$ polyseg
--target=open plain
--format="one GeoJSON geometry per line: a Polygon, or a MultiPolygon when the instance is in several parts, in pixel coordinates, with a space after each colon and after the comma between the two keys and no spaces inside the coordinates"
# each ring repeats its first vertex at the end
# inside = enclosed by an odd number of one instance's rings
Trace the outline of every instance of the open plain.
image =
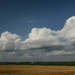
{"type": "Polygon", "coordinates": [[[0,75],[75,75],[75,66],[48,66],[34,65],[0,65],[0,75]]]}

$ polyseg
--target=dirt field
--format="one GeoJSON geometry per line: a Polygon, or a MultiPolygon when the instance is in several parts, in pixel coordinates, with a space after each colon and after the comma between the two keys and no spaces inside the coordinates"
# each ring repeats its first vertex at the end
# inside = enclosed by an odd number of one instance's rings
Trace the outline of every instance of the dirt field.
{"type": "Polygon", "coordinates": [[[75,67],[73,66],[40,66],[34,65],[36,66],[30,65],[0,65],[0,75],[75,75],[75,67]]]}

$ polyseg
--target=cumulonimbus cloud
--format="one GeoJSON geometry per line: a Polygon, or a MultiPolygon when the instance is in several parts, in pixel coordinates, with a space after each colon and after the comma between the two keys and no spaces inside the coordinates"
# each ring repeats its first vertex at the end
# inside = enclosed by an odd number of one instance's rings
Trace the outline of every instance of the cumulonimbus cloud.
{"type": "Polygon", "coordinates": [[[72,54],[74,52],[75,46],[74,47],[75,43],[75,32],[74,34],[75,30],[75,16],[73,16],[71,17],[67,20],[66,21],[66,22],[63,28],[60,30],[54,31],[56,30],[52,30],[49,28],[43,27],[45,28],[33,28],[29,34],[27,39],[24,40],[26,41],[21,41],[21,37],[19,35],[15,34],[13,34],[7,31],[1,34],[0,41],[0,51],[7,51],[11,52],[15,50],[27,50],[25,51],[29,50],[27,51],[32,50],[39,50],[39,51],[41,50],[45,52],[50,52],[49,56],[50,55],[54,54],[53,55],[68,54],[72,54]]]}

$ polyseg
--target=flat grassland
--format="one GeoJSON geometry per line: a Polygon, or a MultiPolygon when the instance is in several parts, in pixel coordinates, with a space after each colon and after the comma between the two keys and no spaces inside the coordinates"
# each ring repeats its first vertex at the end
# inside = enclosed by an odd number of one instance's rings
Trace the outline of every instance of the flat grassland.
{"type": "Polygon", "coordinates": [[[75,66],[49,66],[35,65],[0,65],[0,75],[75,75],[75,66]]]}

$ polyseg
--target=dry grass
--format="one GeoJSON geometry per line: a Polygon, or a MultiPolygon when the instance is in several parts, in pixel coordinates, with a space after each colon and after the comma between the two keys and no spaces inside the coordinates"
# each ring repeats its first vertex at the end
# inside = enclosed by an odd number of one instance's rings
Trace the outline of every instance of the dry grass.
{"type": "Polygon", "coordinates": [[[73,66],[40,66],[34,65],[36,66],[30,65],[0,65],[0,75],[75,75],[75,67],[73,66]]]}

